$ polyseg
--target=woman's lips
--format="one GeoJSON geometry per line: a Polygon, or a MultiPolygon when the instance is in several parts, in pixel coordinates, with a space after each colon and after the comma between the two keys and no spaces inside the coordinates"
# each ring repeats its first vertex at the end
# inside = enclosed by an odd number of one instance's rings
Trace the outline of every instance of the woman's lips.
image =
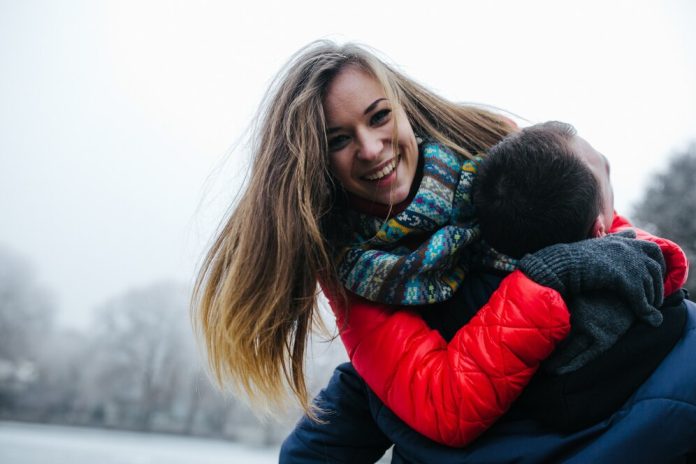
{"type": "Polygon", "coordinates": [[[383,180],[395,171],[398,164],[400,160],[400,155],[397,155],[388,162],[378,170],[368,175],[362,177],[362,179],[373,182],[383,180]]]}

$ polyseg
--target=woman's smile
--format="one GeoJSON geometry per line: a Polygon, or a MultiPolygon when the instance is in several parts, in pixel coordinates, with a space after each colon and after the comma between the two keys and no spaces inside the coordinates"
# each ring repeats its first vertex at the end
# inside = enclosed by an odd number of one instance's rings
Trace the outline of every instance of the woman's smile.
{"type": "Polygon", "coordinates": [[[390,175],[395,172],[395,170],[400,159],[398,155],[380,166],[370,174],[362,177],[364,179],[370,181],[380,181],[385,182],[388,180],[387,177],[395,177],[390,175]]]}

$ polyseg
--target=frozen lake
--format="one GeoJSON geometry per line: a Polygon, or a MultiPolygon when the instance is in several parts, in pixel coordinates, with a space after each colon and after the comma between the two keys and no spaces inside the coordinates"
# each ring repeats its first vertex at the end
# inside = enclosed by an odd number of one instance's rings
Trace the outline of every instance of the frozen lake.
{"type": "Polygon", "coordinates": [[[255,464],[278,463],[278,449],[255,448],[223,441],[174,436],[48,425],[28,424],[12,422],[0,422],[0,463],[5,464],[189,464],[230,464],[234,463],[255,464]]]}

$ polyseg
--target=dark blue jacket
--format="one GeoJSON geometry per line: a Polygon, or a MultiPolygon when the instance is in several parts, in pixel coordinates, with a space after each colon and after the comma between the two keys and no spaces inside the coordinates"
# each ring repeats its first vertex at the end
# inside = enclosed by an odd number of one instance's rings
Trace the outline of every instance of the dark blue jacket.
{"type": "MultiPolygon", "coordinates": [[[[374,462],[394,443],[392,463],[456,463],[460,462],[493,463],[515,462],[524,463],[554,462],[587,463],[619,462],[646,463],[696,462],[696,304],[685,300],[672,307],[674,317],[665,320],[679,321],[678,313],[686,316],[685,325],[679,325],[681,336],[672,350],[659,356],[657,369],[646,374],[647,380],[638,387],[631,386],[632,395],[609,416],[570,432],[561,432],[558,427],[546,426],[535,414],[540,411],[532,393],[531,400],[524,400],[474,443],[463,449],[448,448],[433,442],[415,432],[391,413],[367,387],[349,363],[339,366],[327,387],[317,397],[317,404],[325,410],[319,416],[329,424],[317,424],[304,417],[282,445],[280,463],[349,463],[374,462]]],[[[576,414],[579,419],[576,425],[594,414],[584,417],[582,413],[609,399],[608,406],[620,396],[621,387],[637,381],[615,364],[620,360],[624,364],[634,358],[638,366],[654,349],[648,345],[642,346],[643,354],[637,356],[634,351],[635,345],[623,343],[591,365],[584,385],[573,391],[578,385],[578,376],[552,388],[530,386],[530,391],[550,396],[550,409],[557,408],[563,414],[576,414]],[[555,398],[554,388],[564,394],[555,398]],[[612,364],[617,374],[612,376],[612,364]]]]}

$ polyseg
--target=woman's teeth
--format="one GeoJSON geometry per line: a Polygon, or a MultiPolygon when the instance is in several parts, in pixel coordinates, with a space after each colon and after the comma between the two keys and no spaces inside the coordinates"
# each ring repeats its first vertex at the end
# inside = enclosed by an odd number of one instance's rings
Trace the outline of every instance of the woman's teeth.
{"type": "Polygon", "coordinates": [[[392,161],[392,162],[387,165],[378,172],[365,177],[366,180],[374,181],[379,180],[388,175],[395,169],[399,158],[397,155],[392,161]]]}

